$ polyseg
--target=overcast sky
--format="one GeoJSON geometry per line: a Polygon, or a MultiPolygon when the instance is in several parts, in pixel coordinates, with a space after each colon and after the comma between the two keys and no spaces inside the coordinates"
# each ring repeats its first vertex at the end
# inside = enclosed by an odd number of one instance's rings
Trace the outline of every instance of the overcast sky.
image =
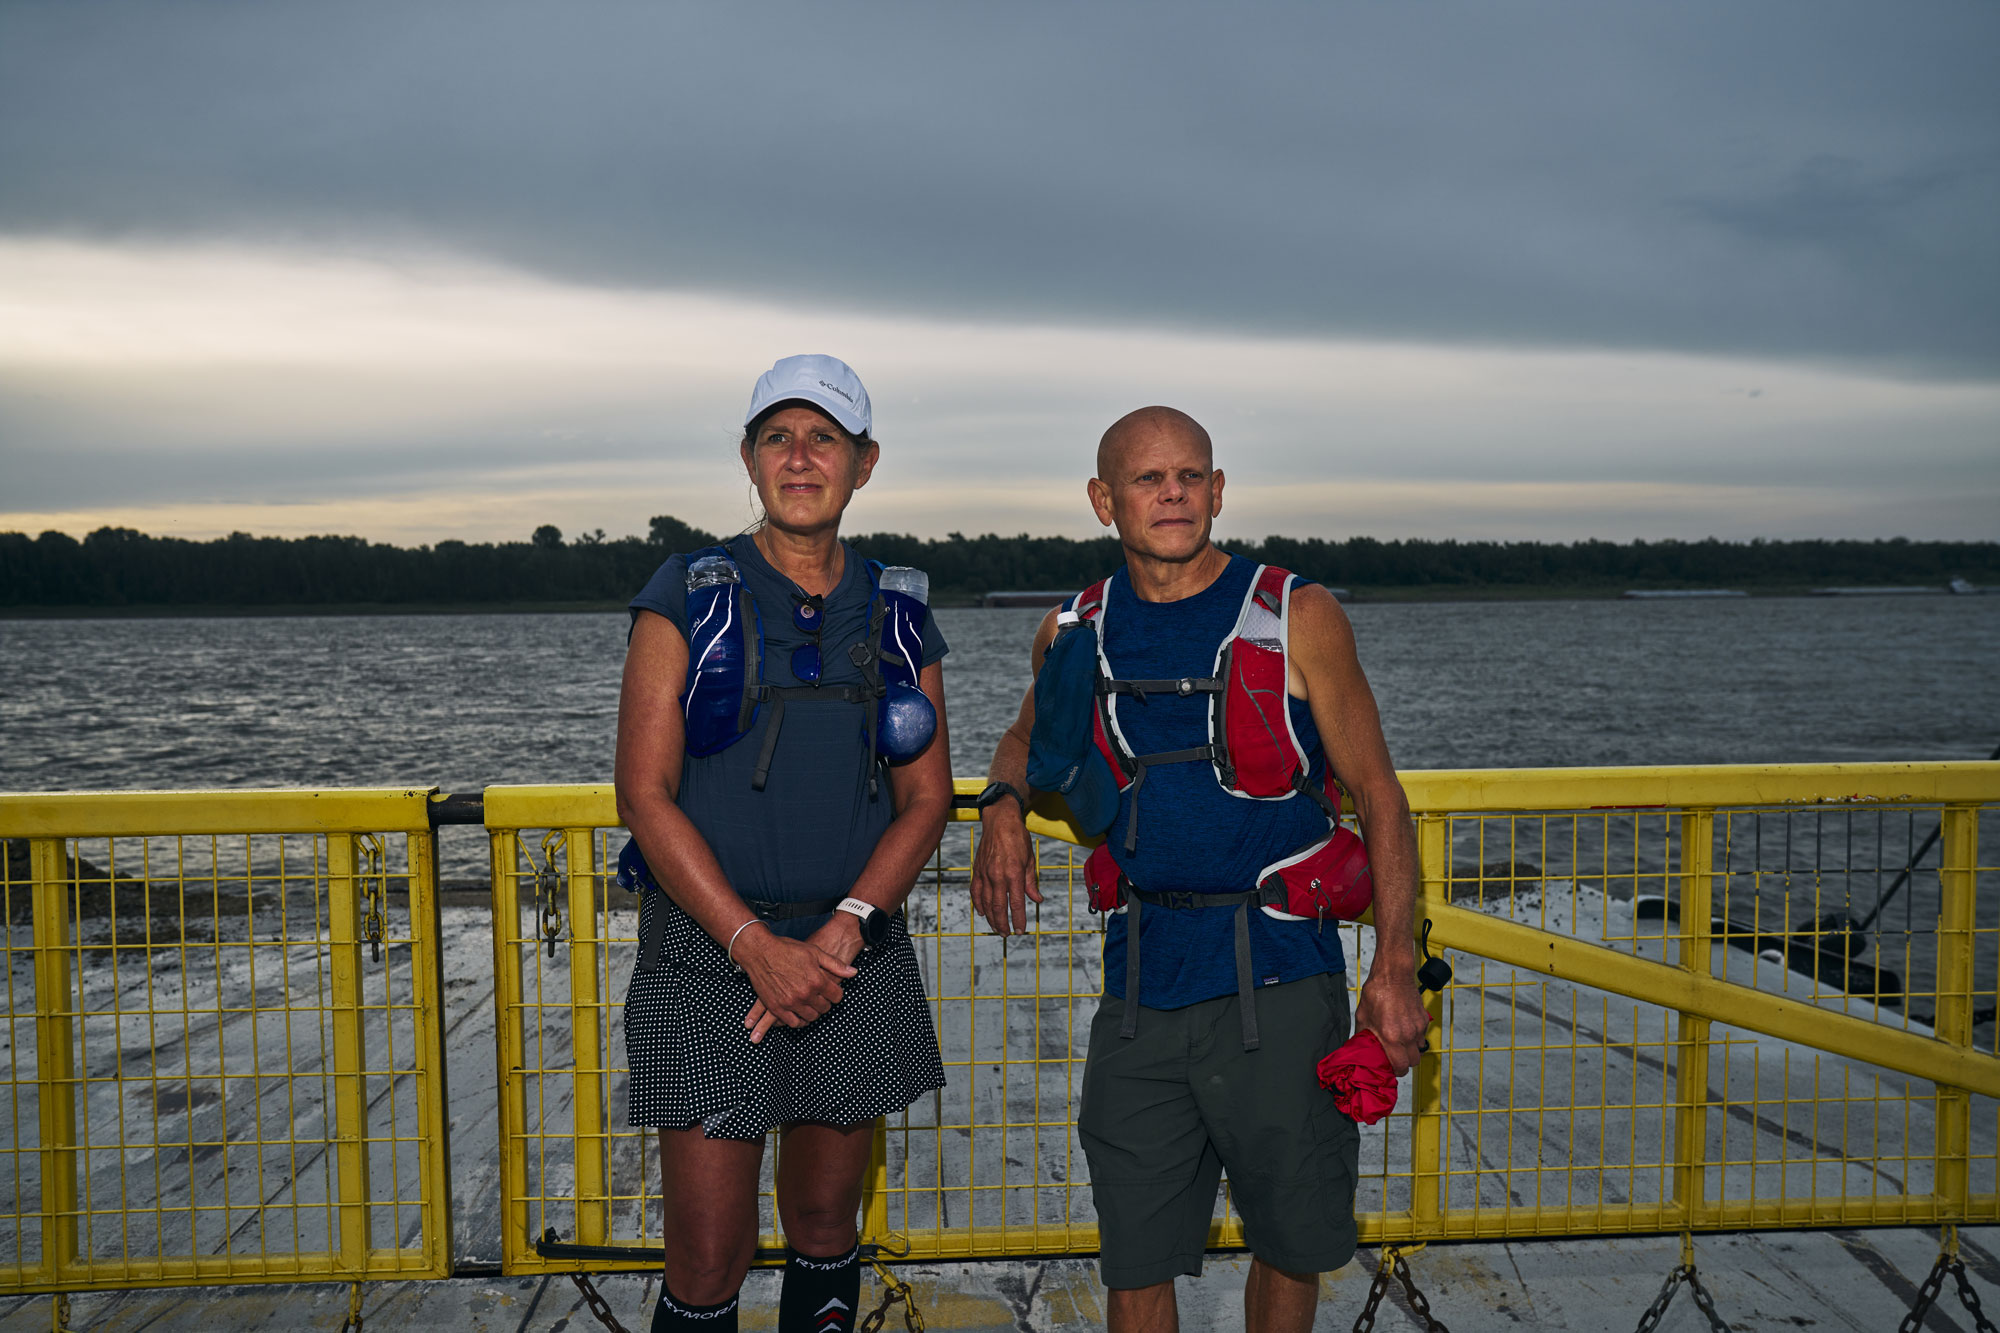
{"type": "Polygon", "coordinates": [[[885,458],[849,530],[1094,531],[1081,491],[1097,434],[1131,406],[1165,401],[1205,420],[1230,479],[1223,533],[1479,537],[2000,536],[2000,5],[1729,2],[1708,4],[1034,5],[0,5],[0,529],[346,532],[405,542],[522,537],[536,524],[635,533],[657,512],[728,530],[750,515],[732,443],[752,381],[777,355],[820,350],[848,358],[874,393],[885,458]]]}

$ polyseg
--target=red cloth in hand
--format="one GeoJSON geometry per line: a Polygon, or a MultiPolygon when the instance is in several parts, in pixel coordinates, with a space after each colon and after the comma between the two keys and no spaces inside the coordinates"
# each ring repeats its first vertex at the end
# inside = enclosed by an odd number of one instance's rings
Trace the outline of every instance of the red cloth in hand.
{"type": "Polygon", "coordinates": [[[1363,1029],[1317,1064],[1321,1085],[1334,1094],[1338,1108],[1359,1124],[1374,1124],[1393,1111],[1398,1095],[1397,1080],[1382,1044],[1373,1032],[1363,1029]]]}

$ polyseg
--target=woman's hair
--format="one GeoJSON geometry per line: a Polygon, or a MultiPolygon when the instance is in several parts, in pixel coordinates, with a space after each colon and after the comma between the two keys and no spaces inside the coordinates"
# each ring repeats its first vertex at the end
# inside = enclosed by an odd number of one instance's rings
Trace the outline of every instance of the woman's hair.
{"type": "MultiPolygon", "coordinates": [[[[857,436],[850,432],[819,405],[804,399],[785,399],[771,405],[745,425],[739,444],[740,448],[754,448],[763,427],[771,417],[781,411],[795,407],[807,407],[821,414],[854,448],[858,453],[877,443],[872,436],[857,436]]],[[[749,487],[749,499],[754,518],[744,531],[754,533],[765,525],[767,517],[758,502],[754,480],[749,487]]]]}

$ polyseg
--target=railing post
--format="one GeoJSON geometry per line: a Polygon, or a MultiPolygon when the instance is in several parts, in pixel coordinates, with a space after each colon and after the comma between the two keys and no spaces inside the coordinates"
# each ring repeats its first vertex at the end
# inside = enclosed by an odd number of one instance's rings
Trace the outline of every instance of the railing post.
{"type": "Polygon", "coordinates": [[[600,971],[600,919],[593,829],[572,828],[565,831],[570,939],[568,961],[573,1063],[572,1130],[575,1170],[576,1235],[581,1244],[605,1244],[609,1238],[608,1142],[604,1101],[602,986],[600,971]]]}
{"type": "Polygon", "coordinates": [[[342,1273],[357,1274],[367,1270],[371,1250],[370,1167],[367,1128],[366,1044],[361,1009],[363,998],[363,949],[359,884],[359,851],[354,833],[334,833],[327,836],[329,914],[330,918],[335,1152],[340,1228],[335,1264],[342,1273]]]}
{"type": "Polygon", "coordinates": [[[878,1117],[872,1130],[870,1159],[863,1191],[861,1239],[864,1243],[880,1244],[889,1234],[888,1215],[888,1180],[886,1119],[878,1117]]]}
{"type": "Polygon", "coordinates": [[[79,1187],[76,1157],[76,1093],[72,1019],[78,1007],[69,969],[70,879],[66,843],[63,838],[35,838],[30,842],[35,958],[36,1058],[39,1110],[43,1281],[54,1283],[64,1280],[78,1256],[79,1187]]]}
{"type": "Polygon", "coordinates": [[[438,896],[437,835],[432,831],[408,834],[408,916],[410,924],[415,1037],[423,1073],[418,1090],[419,1135],[422,1139],[420,1164],[426,1264],[431,1270],[449,1278],[453,1269],[453,1240],[449,1097],[445,1034],[447,1019],[443,997],[441,904],[438,896]]]}
{"type": "MultiPolygon", "coordinates": [[[[1442,1052],[1448,1040],[1442,1031],[1430,1050],[1420,1057],[1413,1077],[1412,1138],[1412,1189],[1411,1212],[1420,1238],[1433,1233],[1443,1209],[1442,1150],[1443,1137],[1442,1052]]],[[[1426,812],[1418,818],[1420,898],[1415,924],[1421,930],[1424,903],[1448,901],[1450,868],[1449,815],[1426,812]]],[[[1425,999],[1435,1021],[1442,1016],[1443,995],[1429,992],[1425,999]]]]}
{"type": "MultiPolygon", "coordinates": [[[[1941,1040],[1962,1047],[1970,1045],[1973,1027],[1972,998],[1974,964],[1978,807],[1969,805],[1946,806],[1941,817],[1940,906],[1937,937],[1937,996],[1934,1033],[1941,1040]]],[[[1938,1086],[1934,1181],[1943,1221],[1963,1221],[1967,1209],[1970,1118],[1970,1094],[1963,1089],[1938,1086]]]]}
{"type": "Polygon", "coordinates": [[[529,1233],[531,1224],[527,1197],[526,1090],[518,831],[493,827],[489,832],[493,922],[495,1031],[495,1066],[498,1092],[500,1204],[502,1259],[507,1272],[538,1259],[529,1233]]]}
{"type": "MultiPolygon", "coordinates": [[[[1683,1012],[1678,1015],[1676,1076],[1674,1104],[1674,1197],[1684,1225],[1695,1225],[1706,1210],[1706,1179],[1705,1160],[1708,1119],[1710,1020],[1683,1012]]],[[[1713,865],[1713,810],[1684,811],[1680,819],[1680,890],[1677,962],[1682,969],[1704,978],[1712,973],[1713,865]]]]}

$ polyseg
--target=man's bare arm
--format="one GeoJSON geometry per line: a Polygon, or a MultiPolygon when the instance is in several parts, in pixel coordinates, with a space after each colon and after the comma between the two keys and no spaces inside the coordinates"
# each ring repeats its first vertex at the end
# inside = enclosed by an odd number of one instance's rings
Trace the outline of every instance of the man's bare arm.
{"type": "MultiPolygon", "coordinates": [[[[1001,799],[981,812],[981,829],[973,866],[972,889],[974,909],[999,934],[1025,933],[1028,925],[1027,902],[1042,903],[1032,845],[1025,828],[1025,812],[1011,799],[1001,799]]],[[[1031,682],[1015,720],[998,742],[988,773],[989,781],[1006,782],[1025,795],[1029,791],[1026,773],[1034,716],[1034,694],[1031,682]]],[[[1056,610],[1049,611],[1038,629],[1031,648],[1031,666],[1037,674],[1055,633],[1056,610]]]]}
{"type": "Polygon", "coordinates": [[[1397,777],[1381,729],[1379,713],[1356,653],[1351,627],[1337,600],[1321,586],[1306,586],[1292,596],[1290,622],[1291,691],[1306,698],[1334,773],[1353,799],[1368,851],[1374,891],[1376,953],[1355,1011],[1355,1026],[1375,1031],[1398,1074],[1415,1065],[1430,1020],[1415,983],[1416,958],[1414,936],[1419,877],[1416,843],[1406,796],[1397,777]]]}

